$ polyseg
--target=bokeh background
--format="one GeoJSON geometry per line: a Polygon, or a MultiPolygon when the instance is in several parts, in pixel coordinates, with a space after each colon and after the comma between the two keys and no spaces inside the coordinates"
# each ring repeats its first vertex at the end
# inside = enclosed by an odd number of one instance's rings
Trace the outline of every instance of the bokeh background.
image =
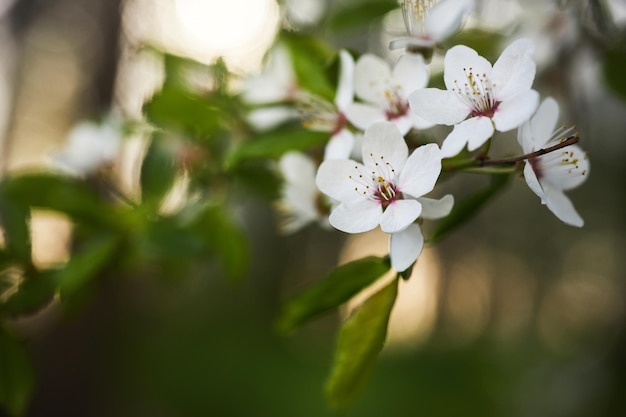
{"type": "MultiPolygon", "coordinates": [[[[562,106],[562,123],[578,125],[582,146],[589,151],[592,171],[586,184],[569,194],[585,221],[584,229],[571,228],[556,220],[520,178],[467,225],[437,245],[427,248],[410,280],[401,284],[400,297],[392,318],[389,340],[369,387],[348,415],[361,416],[626,416],[626,220],[625,158],[626,154],[626,58],[621,47],[626,39],[626,5],[624,1],[532,1],[482,0],[465,27],[480,29],[482,43],[528,36],[536,40],[539,71],[534,87],[544,96],[554,95],[562,106]]],[[[387,241],[375,232],[355,240],[313,225],[289,237],[277,234],[277,215],[270,205],[252,198],[242,202],[241,215],[252,244],[252,270],[244,282],[237,284],[218,278],[178,276],[155,280],[150,276],[125,276],[105,281],[85,304],[68,311],[53,305],[36,315],[12,324],[27,340],[39,381],[27,416],[228,416],[317,417],[331,415],[323,399],[323,383],[329,371],[340,315],[330,315],[287,337],[273,327],[283,299],[321,278],[338,263],[371,253],[385,254],[387,241]]],[[[239,76],[259,72],[263,56],[281,25],[317,34],[339,47],[348,47],[360,53],[370,51],[394,59],[385,44],[403,28],[397,11],[365,24],[336,24],[341,9],[352,3],[374,13],[385,0],[350,1],[197,0],[0,0],[0,162],[3,172],[39,167],[62,145],[71,126],[80,119],[98,115],[115,105],[129,118],[141,119],[141,105],[163,81],[162,62],[143,47],[150,44],[209,64],[219,57],[239,76]]],[[[70,227],[51,213],[39,212],[32,218],[35,259],[42,265],[62,259],[70,227]]],[[[468,173],[445,186],[458,197],[482,183],[482,179],[468,173]]],[[[497,151],[507,153],[506,134],[494,144],[497,151]]]]}

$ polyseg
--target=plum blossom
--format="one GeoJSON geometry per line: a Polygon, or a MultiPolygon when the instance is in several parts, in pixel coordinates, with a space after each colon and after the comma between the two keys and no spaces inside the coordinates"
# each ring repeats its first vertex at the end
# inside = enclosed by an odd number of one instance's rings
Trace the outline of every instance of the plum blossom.
{"type": "Polygon", "coordinates": [[[72,174],[79,175],[89,175],[108,163],[111,163],[118,155],[121,145],[121,140],[122,134],[117,122],[106,120],[99,124],[88,121],[84,121],[77,124],[69,133],[65,147],[52,156],[52,160],[55,167],[72,174]]]}
{"type": "Polygon", "coordinates": [[[365,132],[362,149],[362,163],[351,160],[326,160],[320,165],[316,178],[316,184],[323,193],[340,202],[332,209],[329,219],[330,224],[337,229],[349,233],[359,233],[371,230],[380,225],[382,231],[391,234],[390,253],[392,266],[399,271],[404,271],[417,259],[423,247],[424,239],[419,226],[414,223],[423,212],[435,217],[448,214],[452,201],[450,195],[439,201],[427,199],[420,203],[419,198],[433,189],[441,171],[441,161],[440,150],[436,144],[429,144],[419,147],[409,156],[408,147],[397,127],[392,122],[381,122],[372,125],[365,132]]]}
{"type": "Polygon", "coordinates": [[[325,149],[324,159],[347,159],[353,148],[355,140],[354,135],[349,128],[345,111],[353,103],[354,95],[354,58],[345,50],[341,50],[339,54],[340,62],[340,73],[334,103],[329,102],[317,96],[310,94],[301,94],[298,103],[298,110],[304,126],[308,129],[329,132],[331,137],[325,149]]]}
{"type": "Polygon", "coordinates": [[[310,223],[318,221],[323,227],[328,227],[328,213],[333,202],[320,192],[315,183],[315,178],[317,166],[309,156],[299,152],[292,151],[283,155],[279,161],[279,168],[284,180],[282,191],[282,197],[278,205],[278,209],[283,215],[280,227],[283,233],[293,233],[310,223]]]}
{"type": "MultiPolygon", "coordinates": [[[[524,169],[524,176],[529,187],[558,218],[567,224],[581,228],[585,223],[564,192],[578,186],[586,180],[589,172],[589,162],[586,154],[578,145],[571,145],[561,149],[528,159],[524,169]]],[[[576,134],[573,127],[562,127],[555,129],[559,114],[559,108],[557,102],[551,98],[546,98],[541,104],[533,117],[518,129],[518,140],[526,154],[555,145],[571,136],[576,134]]]]}
{"type": "Polygon", "coordinates": [[[429,77],[429,72],[422,56],[414,54],[407,54],[400,57],[393,69],[383,59],[371,54],[364,54],[357,62],[355,68],[355,93],[364,103],[354,103],[347,107],[345,113],[349,121],[359,128],[364,130],[374,123],[384,121],[391,121],[397,126],[403,136],[412,128],[421,129],[432,127],[433,123],[426,121],[418,114],[409,110],[408,95],[414,91],[426,87],[429,77]]]}
{"type": "Polygon", "coordinates": [[[408,50],[430,48],[449,37],[460,28],[465,18],[474,6],[474,0],[443,0],[439,1],[433,0],[404,0],[402,4],[402,11],[406,28],[409,36],[396,39],[389,44],[390,49],[408,48],[408,50]]]}
{"type": "Polygon", "coordinates": [[[287,48],[283,44],[278,44],[269,52],[266,64],[262,72],[245,80],[242,93],[243,101],[254,106],[264,106],[255,108],[248,114],[248,122],[258,130],[266,130],[297,117],[297,113],[293,107],[279,104],[294,100],[299,91],[296,77],[287,48]]]}
{"type": "Polygon", "coordinates": [[[463,45],[457,45],[448,51],[444,60],[444,80],[447,90],[428,88],[415,91],[408,97],[411,109],[425,119],[436,124],[454,125],[454,129],[444,140],[441,150],[445,159],[456,155],[467,145],[469,151],[475,150],[492,137],[494,130],[504,132],[514,129],[530,118],[537,107],[539,96],[537,92],[531,88],[535,76],[536,66],[532,58],[533,45],[528,39],[521,39],[514,42],[506,48],[493,66],[473,49],[463,45]]]}

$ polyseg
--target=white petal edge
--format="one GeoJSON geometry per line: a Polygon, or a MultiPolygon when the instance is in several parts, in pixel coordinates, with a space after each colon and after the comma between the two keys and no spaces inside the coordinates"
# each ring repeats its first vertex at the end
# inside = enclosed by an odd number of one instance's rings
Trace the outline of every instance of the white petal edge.
{"type": "Polygon", "coordinates": [[[347,51],[342,49],[339,53],[340,61],[340,75],[337,88],[337,93],[335,97],[335,104],[339,110],[343,110],[349,106],[354,100],[354,77],[355,65],[353,57],[347,51]]]}
{"type": "Polygon", "coordinates": [[[557,216],[560,220],[569,225],[577,227],[581,227],[584,225],[584,221],[574,207],[570,199],[561,191],[551,187],[547,188],[544,186],[546,192],[545,197],[546,205],[551,212],[557,216]]]}
{"type": "Polygon", "coordinates": [[[432,191],[441,172],[441,152],[437,144],[427,144],[420,147],[413,151],[399,175],[398,186],[401,192],[416,198],[432,191]]]}
{"type": "Polygon", "coordinates": [[[454,205],[454,198],[450,193],[440,199],[418,198],[418,200],[422,205],[422,209],[421,218],[432,220],[440,219],[449,215],[454,205]]]}
{"type": "Polygon", "coordinates": [[[436,43],[444,40],[459,29],[464,19],[474,5],[473,0],[441,0],[430,10],[426,16],[425,23],[426,31],[436,43]]]}
{"type": "Polygon", "coordinates": [[[410,94],[408,99],[410,108],[413,112],[422,118],[435,124],[454,125],[464,120],[469,114],[471,109],[460,100],[455,92],[433,88],[426,88],[417,90],[410,94]]]}
{"type": "Polygon", "coordinates": [[[380,219],[381,231],[388,233],[394,233],[404,229],[418,218],[422,210],[421,204],[416,200],[401,199],[394,202],[385,209],[380,219]]]}
{"type": "Polygon", "coordinates": [[[464,45],[457,45],[448,50],[444,59],[444,82],[448,91],[452,91],[453,89],[463,85],[468,82],[467,76],[470,68],[473,74],[485,74],[486,78],[491,79],[492,69],[491,64],[474,50],[464,45]]]}
{"type": "Polygon", "coordinates": [[[349,177],[355,175],[358,171],[365,172],[365,167],[361,164],[352,160],[338,159],[324,160],[318,169],[315,182],[320,191],[332,198],[341,202],[352,203],[361,201],[365,198],[355,191],[355,182],[349,177]]]}
{"type": "Polygon", "coordinates": [[[386,102],[385,91],[388,87],[391,74],[391,70],[389,64],[381,58],[372,54],[364,54],[356,61],[354,76],[354,82],[355,92],[358,97],[366,101],[383,105],[386,102]]]}
{"type": "Polygon", "coordinates": [[[492,79],[497,99],[503,101],[529,90],[532,86],[535,77],[536,69],[536,65],[532,58],[532,54],[534,50],[534,44],[528,39],[518,39],[512,43],[506,48],[493,66],[492,79]]]}
{"type": "Polygon", "coordinates": [[[547,144],[556,128],[557,123],[559,116],[559,107],[557,102],[551,97],[546,97],[540,104],[535,113],[530,120],[530,133],[533,145],[537,150],[547,144]]]}
{"type": "Polygon", "coordinates": [[[417,260],[423,249],[424,245],[424,238],[420,228],[417,224],[412,224],[402,231],[392,234],[390,238],[390,255],[392,267],[398,272],[402,272],[406,270],[417,260]]]}
{"type": "Polygon", "coordinates": [[[344,129],[331,137],[325,148],[324,156],[324,160],[337,159],[349,159],[354,145],[354,136],[348,129],[344,129]]]}
{"type": "Polygon", "coordinates": [[[530,118],[537,108],[539,101],[539,93],[534,90],[530,90],[507,101],[503,101],[498,107],[493,117],[496,130],[503,132],[511,130],[518,127],[530,118]]]}
{"type": "Polygon", "coordinates": [[[343,203],[333,209],[329,217],[329,221],[332,226],[341,231],[348,233],[360,233],[372,230],[378,226],[380,222],[382,211],[381,205],[377,202],[364,199],[360,202],[349,206],[343,203]]]}
{"type": "Polygon", "coordinates": [[[373,105],[361,103],[351,103],[344,111],[346,118],[354,125],[361,130],[365,130],[374,123],[388,120],[383,109],[383,108],[373,105]]]}
{"type": "Polygon", "coordinates": [[[408,156],[408,147],[403,136],[393,122],[380,122],[372,125],[365,131],[362,148],[362,156],[363,164],[367,167],[376,168],[377,164],[384,162],[389,164],[391,168],[399,172],[404,166],[408,156]]]}
{"type": "Polygon", "coordinates": [[[392,81],[394,85],[399,84],[402,88],[405,100],[412,91],[424,88],[428,84],[429,78],[429,71],[422,56],[418,54],[403,54],[398,60],[392,71],[392,81]]]}

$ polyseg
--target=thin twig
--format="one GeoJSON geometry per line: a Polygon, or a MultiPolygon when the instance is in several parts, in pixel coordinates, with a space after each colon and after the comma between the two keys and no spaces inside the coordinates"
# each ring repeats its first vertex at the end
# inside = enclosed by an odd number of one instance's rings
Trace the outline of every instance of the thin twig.
{"type": "Polygon", "coordinates": [[[562,141],[557,144],[547,148],[543,148],[533,152],[519,156],[507,158],[497,159],[480,159],[477,161],[480,166],[499,165],[513,165],[518,162],[524,160],[529,159],[549,153],[554,151],[574,144],[578,142],[580,138],[576,135],[573,135],[562,141]]]}

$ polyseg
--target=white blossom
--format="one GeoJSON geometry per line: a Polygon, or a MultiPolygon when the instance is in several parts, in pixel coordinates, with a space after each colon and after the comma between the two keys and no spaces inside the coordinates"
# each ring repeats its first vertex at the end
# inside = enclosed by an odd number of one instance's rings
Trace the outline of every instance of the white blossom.
{"type": "Polygon", "coordinates": [[[454,129],[445,139],[442,145],[442,154],[444,158],[455,156],[467,145],[470,151],[475,150],[491,138],[495,130],[505,132],[516,128],[531,116],[537,107],[539,96],[531,87],[535,77],[536,67],[532,58],[533,44],[524,38],[514,42],[506,48],[493,66],[475,51],[467,46],[459,45],[452,48],[447,52],[444,62],[444,80],[447,90],[428,88],[415,91],[409,97],[410,108],[425,119],[437,124],[454,125],[454,129]]]}
{"type": "Polygon", "coordinates": [[[365,54],[358,59],[355,68],[355,92],[357,97],[365,102],[349,105],[345,112],[349,121],[359,128],[364,130],[375,123],[383,121],[391,121],[397,126],[403,136],[412,128],[425,129],[433,126],[433,124],[423,119],[419,114],[410,111],[408,100],[409,94],[416,90],[423,89],[427,85],[429,77],[429,71],[421,55],[407,54],[400,57],[393,69],[383,59],[371,54],[365,54]]]}
{"type": "Polygon", "coordinates": [[[443,0],[439,1],[431,0],[403,0],[402,11],[407,31],[409,36],[393,40],[389,45],[390,49],[407,48],[430,48],[449,37],[460,28],[465,18],[474,6],[474,0],[443,0]]]}
{"type": "MultiPolygon", "coordinates": [[[[586,180],[589,172],[589,161],[584,151],[578,145],[571,145],[552,152],[530,158],[527,162],[524,169],[524,177],[531,190],[541,198],[542,203],[560,219],[567,224],[581,228],[585,223],[564,192],[578,186],[586,180]]],[[[539,107],[535,115],[518,129],[518,140],[526,154],[555,145],[574,134],[574,128],[561,127],[555,130],[559,114],[559,108],[557,102],[551,98],[546,98],[539,107]]]]}

